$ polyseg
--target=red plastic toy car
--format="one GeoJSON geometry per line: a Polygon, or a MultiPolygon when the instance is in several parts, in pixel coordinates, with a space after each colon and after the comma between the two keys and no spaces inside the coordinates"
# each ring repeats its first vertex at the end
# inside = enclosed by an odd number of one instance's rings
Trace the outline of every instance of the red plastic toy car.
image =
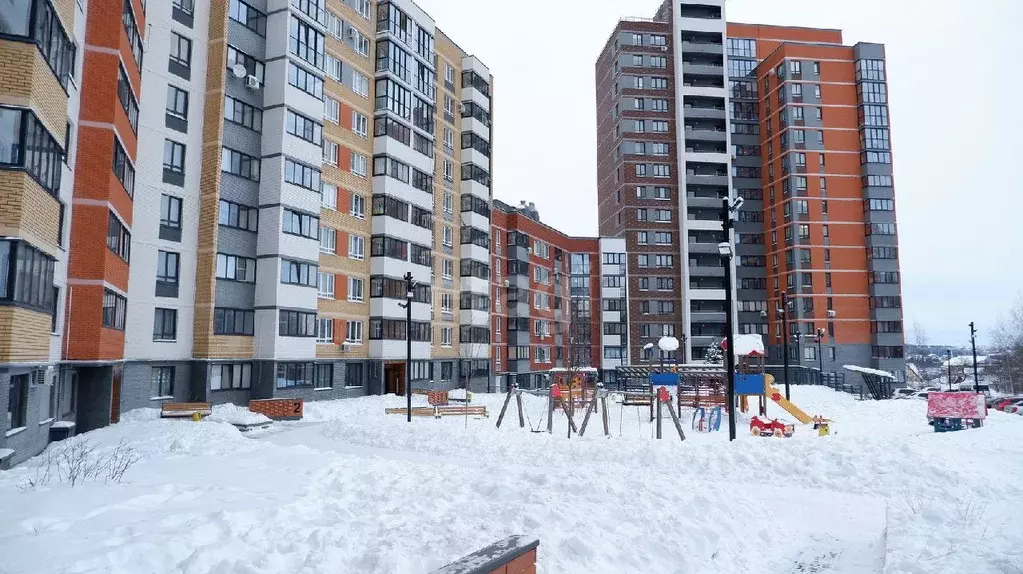
{"type": "Polygon", "coordinates": [[[787,425],[775,419],[769,421],[755,416],[750,420],[750,431],[753,436],[770,437],[792,437],[796,429],[794,425],[787,425]]]}

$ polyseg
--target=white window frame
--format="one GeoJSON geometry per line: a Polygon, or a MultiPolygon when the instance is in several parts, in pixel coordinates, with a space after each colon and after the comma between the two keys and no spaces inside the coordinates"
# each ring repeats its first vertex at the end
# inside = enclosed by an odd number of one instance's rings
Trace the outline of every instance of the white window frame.
{"type": "Polygon", "coordinates": [[[454,150],[454,132],[450,129],[445,127],[443,134],[444,143],[444,147],[450,150],[454,150]]]}
{"type": "Polygon", "coordinates": [[[445,181],[452,182],[454,181],[453,170],[454,172],[454,165],[452,161],[444,158],[443,163],[443,176],[445,181]]]}
{"type": "Polygon", "coordinates": [[[351,193],[350,198],[350,209],[349,214],[354,217],[360,219],[365,219],[365,208],[366,200],[364,196],[356,193],[351,193]]]}
{"type": "Polygon", "coordinates": [[[327,138],[323,138],[323,162],[327,165],[334,166],[338,166],[338,156],[340,148],[339,144],[327,138]]]}
{"type": "Polygon", "coordinates": [[[329,77],[340,83],[342,82],[343,65],[340,59],[335,58],[329,54],[325,53],[324,56],[324,71],[329,77]]]}
{"type": "Polygon", "coordinates": [[[370,44],[369,39],[358,30],[352,26],[353,36],[353,45],[355,52],[364,57],[369,57],[369,46],[370,44]]]}
{"type": "Polygon", "coordinates": [[[328,226],[322,225],[320,227],[320,245],[319,249],[321,253],[336,254],[336,250],[337,230],[328,226]]]}
{"type": "Polygon", "coordinates": [[[337,211],[337,186],[333,184],[325,182],[322,182],[321,201],[321,208],[334,211],[337,211]]]}
{"type": "Polygon", "coordinates": [[[325,299],[335,299],[335,275],[332,273],[320,271],[318,274],[318,298],[325,299]]]}
{"type": "Polygon", "coordinates": [[[449,214],[453,214],[453,210],[454,198],[453,194],[449,192],[445,192],[443,198],[443,208],[444,212],[449,214]]]}
{"type": "Polygon", "coordinates": [[[452,279],[453,275],[453,262],[448,259],[442,259],[442,277],[445,279],[452,279]]]}
{"type": "Polygon", "coordinates": [[[339,125],[340,102],[329,97],[325,96],[324,101],[324,117],[328,120],[338,125],[339,125]]]}
{"type": "Polygon", "coordinates": [[[366,19],[370,19],[370,0],[357,0],[358,4],[356,8],[357,12],[366,19]]]}
{"type": "Polygon", "coordinates": [[[352,174],[362,177],[366,177],[368,169],[368,160],[365,155],[352,151],[351,154],[351,166],[350,170],[352,174]]]}
{"type": "Polygon", "coordinates": [[[366,138],[368,137],[368,117],[365,115],[353,110],[352,127],[352,131],[361,137],[366,138]]]}
{"type": "Polygon", "coordinates": [[[452,332],[453,331],[451,327],[441,327],[441,346],[446,347],[452,347],[452,332]]]}
{"type": "Polygon", "coordinates": [[[363,321],[354,321],[350,320],[347,321],[346,336],[345,342],[354,345],[361,345],[363,341],[363,321]]]}
{"type": "Polygon", "coordinates": [[[442,240],[443,245],[449,247],[453,247],[453,229],[449,226],[445,225],[443,229],[442,240]]]}
{"type": "Polygon", "coordinates": [[[349,236],[349,251],[348,255],[350,259],[361,260],[365,260],[365,238],[359,235],[353,234],[349,236]]]}
{"type": "Polygon", "coordinates": [[[365,282],[363,279],[352,277],[348,277],[348,301],[353,302],[363,302],[365,295],[365,282]]]}
{"type": "Polygon", "coordinates": [[[357,94],[363,97],[368,97],[369,93],[369,79],[364,75],[357,71],[353,70],[352,75],[352,90],[357,94]]]}
{"type": "Polygon", "coordinates": [[[321,344],[328,344],[333,342],[334,320],[329,318],[319,318],[318,316],[316,326],[316,343],[321,344]]]}
{"type": "Polygon", "coordinates": [[[341,18],[329,10],[326,13],[326,27],[329,33],[337,39],[342,41],[343,37],[343,22],[341,18]]]}

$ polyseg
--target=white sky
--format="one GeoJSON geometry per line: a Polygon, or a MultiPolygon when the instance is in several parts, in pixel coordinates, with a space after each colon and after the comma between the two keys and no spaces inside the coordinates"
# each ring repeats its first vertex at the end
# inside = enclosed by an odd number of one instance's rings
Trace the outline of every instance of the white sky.
{"type": "MultiPolygon", "coordinates": [[[[1015,169],[1023,170],[1023,113],[1017,101],[1023,96],[1023,49],[1023,0],[729,0],[725,14],[730,21],[842,29],[847,44],[863,41],[883,43],[887,49],[895,177],[907,341],[912,341],[911,327],[917,320],[926,328],[932,344],[964,344],[968,339],[968,321],[976,321],[983,342],[992,323],[1013,301],[1023,278],[1019,263],[1006,257],[1023,243],[1019,204],[1010,198],[1023,190],[1015,169]]],[[[416,0],[465,51],[478,56],[494,73],[494,197],[515,205],[520,200],[535,201],[543,221],[574,235],[596,235],[594,62],[620,16],[652,17],[661,0],[416,0]]]]}

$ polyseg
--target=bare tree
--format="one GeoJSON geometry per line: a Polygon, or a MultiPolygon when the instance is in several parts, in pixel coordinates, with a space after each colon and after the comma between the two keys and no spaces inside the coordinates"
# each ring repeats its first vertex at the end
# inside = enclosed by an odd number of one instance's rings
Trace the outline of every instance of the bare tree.
{"type": "Polygon", "coordinates": [[[914,344],[919,347],[926,347],[929,342],[929,337],[923,325],[918,321],[914,321],[912,328],[912,332],[914,344]]]}
{"type": "Polygon", "coordinates": [[[1023,294],[1019,294],[1006,314],[999,319],[992,331],[995,352],[991,356],[989,360],[990,367],[985,368],[995,379],[1001,390],[1015,394],[1023,392],[1023,294]]]}

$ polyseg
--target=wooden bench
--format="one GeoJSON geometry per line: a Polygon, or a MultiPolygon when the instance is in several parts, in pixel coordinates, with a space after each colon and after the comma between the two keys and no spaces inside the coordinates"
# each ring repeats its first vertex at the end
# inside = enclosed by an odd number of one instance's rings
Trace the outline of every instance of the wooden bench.
{"type": "Polygon", "coordinates": [[[471,416],[488,418],[487,406],[475,406],[465,405],[463,406],[439,406],[435,408],[438,417],[445,416],[471,416]]]}
{"type": "Polygon", "coordinates": [[[197,412],[200,417],[205,417],[210,415],[212,411],[212,404],[207,402],[205,403],[180,403],[166,402],[161,405],[161,418],[192,418],[197,412]]]}
{"type": "MultiPolygon", "coordinates": [[[[430,406],[412,406],[412,416],[435,416],[434,411],[434,407],[430,406]]],[[[388,414],[408,414],[408,409],[404,407],[399,408],[385,408],[384,412],[388,414]]]]}

